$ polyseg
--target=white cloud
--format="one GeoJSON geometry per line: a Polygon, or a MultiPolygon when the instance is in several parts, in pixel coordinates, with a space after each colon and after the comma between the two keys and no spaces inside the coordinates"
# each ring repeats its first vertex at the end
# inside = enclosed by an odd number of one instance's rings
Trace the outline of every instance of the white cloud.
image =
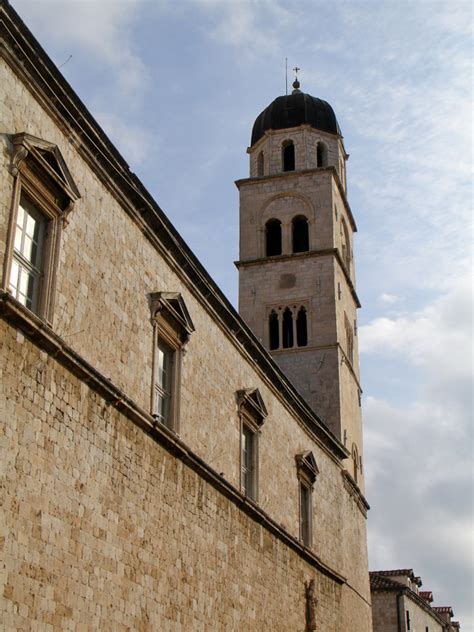
{"type": "Polygon", "coordinates": [[[201,6],[215,25],[209,33],[212,38],[222,43],[235,47],[245,59],[254,59],[263,54],[275,54],[281,46],[281,29],[288,28],[295,23],[296,15],[276,0],[257,0],[244,2],[221,0],[195,0],[196,4],[201,6]]]}
{"type": "Polygon", "coordinates": [[[431,304],[413,313],[407,313],[392,317],[380,317],[359,328],[361,353],[382,355],[391,354],[414,366],[421,367],[430,375],[431,379],[438,379],[442,376],[451,381],[470,378],[472,371],[472,286],[469,278],[465,282],[459,281],[447,292],[439,297],[431,304]]]}
{"type": "Polygon", "coordinates": [[[144,92],[147,81],[147,71],[144,64],[133,49],[130,28],[136,18],[138,8],[143,0],[100,1],[74,0],[67,2],[48,1],[36,2],[29,0],[15,0],[14,5],[27,20],[29,25],[41,39],[62,48],[67,54],[64,60],[54,59],[60,66],[69,54],[81,56],[80,64],[83,68],[88,63],[102,64],[112,73],[123,97],[135,100],[144,92]]]}
{"type": "Polygon", "coordinates": [[[97,112],[96,117],[98,121],[103,127],[106,133],[122,154],[127,163],[135,167],[141,165],[152,155],[155,157],[158,143],[157,137],[158,131],[153,129],[153,133],[140,126],[125,122],[124,119],[109,112],[97,112]]]}
{"type": "Polygon", "coordinates": [[[401,313],[392,317],[381,317],[360,328],[361,349],[364,355],[383,361],[388,384],[392,376],[390,371],[403,375],[403,367],[415,368],[417,385],[413,401],[392,401],[368,395],[364,402],[366,475],[368,497],[372,507],[369,517],[369,538],[371,567],[375,569],[394,567],[413,567],[416,573],[421,575],[426,587],[435,591],[435,601],[440,605],[440,599],[463,612],[462,629],[469,629],[470,593],[468,587],[472,577],[472,559],[468,556],[472,548],[473,499],[472,424],[472,288],[471,283],[458,281],[453,287],[424,307],[412,313],[401,313]]]}
{"type": "Polygon", "coordinates": [[[382,293],[379,300],[383,303],[392,304],[399,302],[400,298],[397,296],[392,294],[386,293],[382,293]]]}

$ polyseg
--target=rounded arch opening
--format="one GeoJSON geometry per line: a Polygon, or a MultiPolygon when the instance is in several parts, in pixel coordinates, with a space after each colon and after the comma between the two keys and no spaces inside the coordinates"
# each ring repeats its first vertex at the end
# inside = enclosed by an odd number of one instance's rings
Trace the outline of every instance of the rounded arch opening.
{"type": "Polygon", "coordinates": [[[279,320],[277,312],[275,310],[271,310],[269,317],[269,346],[270,350],[274,350],[279,348],[280,344],[279,335],[279,320]]]}
{"type": "Polygon", "coordinates": [[[304,215],[299,215],[294,217],[292,221],[292,231],[293,253],[305,252],[309,250],[309,227],[308,220],[304,215]]]}
{"type": "Polygon", "coordinates": [[[288,307],[284,310],[283,315],[282,328],[283,348],[292,348],[294,344],[293,335],[293,314],[290,308],[288,307]]]}
{"type": "Polygon", "coordinates": [[[317,167],[324,167],[328,165],[328,151],[326,145],[322,142],[318,142],[317,147],[317,167]]]}
{"type": "Polygon", "coordinates": [[[349,233],[345,219],[341,217],[341,225],[342,229],[341,233],[342,251],[342,257],[345,265],[350,272],[351,253],[349,235],[349,233]]]}
{"type": "Polygon", "coordinates": [[[357,447],[355,443],[353,443],[352,448],[353,471],[353,475],[355,482],[358,482],[359,474],[359,455],[357,447]]]}
{"type": "Polygon", "coordinates": [[[258,155],[257,160],[257,175],[259,176],[263,176],[264,174],[264,154],[262,150],[258,155]]]}
{"type": "Polygon", "coordinates": [[[297,313],[296,324],[297,347],[303,347],[307,346],[308,342],[307,325],[307,317],[306,308],[303,306],[301,306],[297,313]]]}
{"type": "Polygon", "coordinates": [[[266,256],[274,256],[282,254],[282,231],[281,222],[277,219],[271,219],[266,222],[265,229],[265,252],[266,256]]]}
{"type": "Polygon", "coordinates": [[[295,149],[294,144],[292,140],[285,140],[282,145],[282,161],[283,171],[295,171],[295,149]]]}

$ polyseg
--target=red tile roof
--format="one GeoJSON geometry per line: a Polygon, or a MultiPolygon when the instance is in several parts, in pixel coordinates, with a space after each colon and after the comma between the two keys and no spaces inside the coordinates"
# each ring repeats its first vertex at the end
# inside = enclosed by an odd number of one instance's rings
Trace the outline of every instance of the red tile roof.
{"type": "Polygon", "coordinates": [[[433,593],[430,591],[420,591],[419,594],[419,596],[425,600],[430,603],[433,601],[433,593]]]}
{"type": "Polygon", "coordinates": [[[370,586],[371,590],[398,590],[406,588],[402,583],[384,576],[377,572],[370,572],[370,586]]]}
{"type": "Polygon", "coordinates": [[[432,609],[438,613],[448,614],[451,616],[453,616],[453,611],[451,607],[449,606],[433,606],[432,609]]]}

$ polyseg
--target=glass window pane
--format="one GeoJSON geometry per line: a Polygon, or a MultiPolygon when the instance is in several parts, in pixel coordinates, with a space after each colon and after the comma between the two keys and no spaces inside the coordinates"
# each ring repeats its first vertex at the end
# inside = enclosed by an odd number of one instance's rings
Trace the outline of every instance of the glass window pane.
{"type": "Polygon", "coordinates": [[[33,238],[37,229],[35,219],[29,214],[27,214],[26,223],[26,227],[25,231],[28,236],[32,238],[33,238]]]}
{"type": "Polygon", "coordinates": [[[27,295],[29,278],[28,272],[23,268],[21,268],[20,271],[20,276],[19,291],[26,296],[27,295]]]}
{"type": "Polygon", "coordinates": [[[172,422],[170,418],[171,404],[172,378],[172,369],[175,352],[160,340],[158,343],[156,352],[155,383],[155,408],[154,413],[160,422],[170,427],[172,422]]]}
{"type": "Polygon", "coordinates": [[[20,205],[18,209],[17,218],[17,225],[23,228],[24,220],[24,211],[21,205],[20,205]]]}
{"type": "Polygon", "coordinates": [[[19,252],[21,252],[22,230],[17,226],[15,232],[14,245],[14,249],[18,251],[19,252]]]}
{"type": "Polygon", "coordinates": [[[25,234],[23,242],[23,246],[21,250],[21,252],[25,257],[28,261],[31,261],[31,253],[33,245],[32,238],[25,234]]]}

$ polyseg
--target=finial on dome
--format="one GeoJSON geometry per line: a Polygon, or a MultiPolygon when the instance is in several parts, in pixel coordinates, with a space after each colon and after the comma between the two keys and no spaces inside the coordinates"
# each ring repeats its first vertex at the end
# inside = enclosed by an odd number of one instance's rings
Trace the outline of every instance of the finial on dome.
{"type": "Polygon", "coordinates": [[[294,94],[300,92],[299,87],[300,89],[300,83],[298,80],[297,72],[298,73],[300,69],[300,68],[296,66],[293,70],[295,73],[295,80],[292,85],[294,89],[292,93],[294,94]]]}

